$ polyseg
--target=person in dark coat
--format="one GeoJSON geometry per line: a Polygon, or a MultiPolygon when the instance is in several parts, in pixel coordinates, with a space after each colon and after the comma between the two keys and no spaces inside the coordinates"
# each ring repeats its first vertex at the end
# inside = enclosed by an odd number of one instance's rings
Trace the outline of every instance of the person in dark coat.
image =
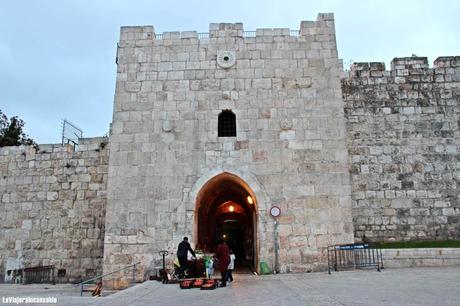
{"type": "Polygon", "coordinates": [[[226,241],[222,241],[217,247],[216,256],[218,260],[219,265],[219,269],[221,273],[221,283],[222,281],[221,287],[225,287],[226,286],[227,278],[227,271],[230,261],[230,252],[229,248],[225,242],[226,241]]]}
{"type": "Polygon", "coordinates": [[[177,255],[180,266],[179,271],[179,277],[184,277],[184,273],[187,267],[188,260],[187,259],[188,252],[189,252],[195,257],[196,257],[195,253],[188,242],[188,238],[184,237],[182,242],[178,245],[177,255]]]}

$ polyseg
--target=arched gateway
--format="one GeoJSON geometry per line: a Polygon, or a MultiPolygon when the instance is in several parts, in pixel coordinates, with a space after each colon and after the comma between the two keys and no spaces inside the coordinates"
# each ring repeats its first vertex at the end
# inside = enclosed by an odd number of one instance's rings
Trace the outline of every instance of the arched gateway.
{"type": "Polygon", "coordinates": [[[260,254],[260,246],[261,234],[259,230],[260,224],[264,223],[265,205],[265,195],[254,176],[236,170],[237,174],[223,170],[221,171],[212,171],[202,176],[191,191],[191,199],[194,199],[193,238],[198,248],[203,249],[207,252],[214,252],[219,240],[223,239],[228,243],[235,253],[240,265],[257,271],[260,254]]]}
{"type": "Polygon", "coordinates": [[[229,173],[222,173],[209,180],[202,188],[197,196],[195,210],[195,225],[194,230],[196,239],[197,247],[209,252],[214,252],[220,239],[224,239],[234,252],[241,265],[256,268],[257,244],[257,200],[254,194],[247,184],[240,178],[229,173]]]}

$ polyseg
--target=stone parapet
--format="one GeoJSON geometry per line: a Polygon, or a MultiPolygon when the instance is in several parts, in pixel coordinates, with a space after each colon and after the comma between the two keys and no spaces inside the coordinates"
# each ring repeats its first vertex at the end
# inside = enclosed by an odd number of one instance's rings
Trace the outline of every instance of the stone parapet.
{"type": "Polygon", "coordinates": [[[438,57],[434,62],[434,67],[437,68],[447,68],[451,67],[455,68],[460,67],[460,56],[440,56],[442,57],[438,57]]]}
{"type": "MultiPolygon", "coordinates": [[[[248,43],[263,43],[273,41],[281,43],[285,42],[287,43],[302,42],[311,44],[313,49],[317,50],[322,49],[336,50],[336,46],[334,17],[332,13],[319,14],[316,21],[302,21],[300,25],[299,29],[292,30],[288,28],[259,28],[253,31],[245,31],[242,23],[210,23],[208,33],[199,33],[196,31],[179,31],[156,33],[153,26],[127,26],[121,27],[120,36],[119,47],[143,47],[179,44],[182,39],[185,44],[210,44],[218,42],[225,42],[230,43],[234,40],[242,40],[248,43]]],[[[145,61],[144,57],[141,61],[145,61]]]]}
{"type": "Polygon", "coordinates": [[[353,84],[378,85],[379,84],[408,84],[408,86],[416,86],[421,83],[429,83],[460,82],[460,70],[457,68],[460,67],[460,57],[455,56],[449,57],[440,57],[435,60],[432,68],[430,68],[426,57],[410,57],[394,58],[391,63],[391,70],[385,70],[385,64],[376,62],[371,63],[365,62],[358,62],[352,64],[348,73],[348,83],[353,84]]]}

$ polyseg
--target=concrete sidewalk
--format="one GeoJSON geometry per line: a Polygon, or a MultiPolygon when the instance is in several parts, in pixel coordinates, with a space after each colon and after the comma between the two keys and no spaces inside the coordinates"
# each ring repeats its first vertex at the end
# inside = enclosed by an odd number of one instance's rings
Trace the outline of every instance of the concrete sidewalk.
{"type": "MultiPolygon", "coordinates": [[[[380,273],[373,270],[340,272],[330,275],[323,273],[270,275],[257,277],[257,276],[238,274],[234,275],[235,281],[229,286],[211,291],[202,291],[198,289],[181,290],[178,285],[164,285],[155,281],[150,281],[103,298],[96,298],[58,295],[58,305],[172,305],[290,305],[447,305],[460,305],[460,267],[444,267],[437,268],[386,269],[380,273]]],[[[21,291],[11,292],[11,285],[1,285],[0,290],[0,296],[43,296],[38,290],[28,286],[22,286],[21,291]]]]}

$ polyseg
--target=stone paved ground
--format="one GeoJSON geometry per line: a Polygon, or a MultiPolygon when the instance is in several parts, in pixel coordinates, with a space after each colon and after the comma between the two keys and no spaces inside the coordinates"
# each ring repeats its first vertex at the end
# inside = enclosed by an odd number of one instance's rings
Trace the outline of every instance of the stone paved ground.
{"type": "Polygon", "coordinates": [[[201,291],[197,289],[181,290],[178,285],[163,285],[155,281],[147,282],[120,292],[101,298],[78,297],[76,290],[67,286],[61,285],[45,290],[40,286],[22,286],[0,285],[0,297],[9,296],[39,296],[56,295],[56,291],[64,291],[63,295],[57,295],[59,305],[160,305],[221,305],[358,305],[460,305],[460,267],[388,269],[380,273],[372,271],[355,271],[335,273],[330,276],[326,273],[300,274],[289,274],[259,277],[248,275],[236,274],[234,283],[230,286],[212,291],[201,291]]]}

